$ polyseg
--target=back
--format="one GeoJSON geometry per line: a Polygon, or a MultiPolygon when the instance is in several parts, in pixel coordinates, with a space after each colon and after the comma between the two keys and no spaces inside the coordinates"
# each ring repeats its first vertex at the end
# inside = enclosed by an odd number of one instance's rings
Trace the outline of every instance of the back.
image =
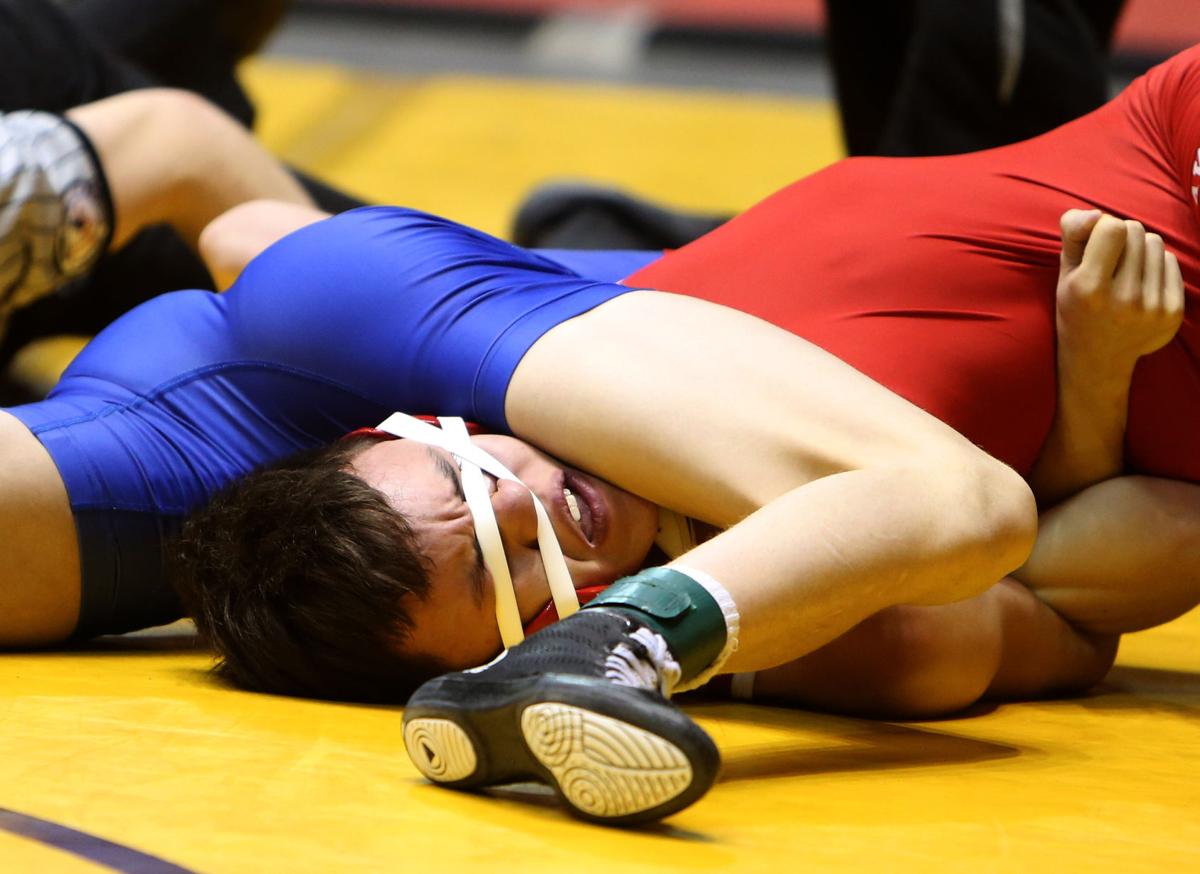
{"type": "Polygon", "coordinates": [[[1193,314],[1200,264],[1192,170],[1200,140],[1200,50],[1194,49],[1153,70],[1100,110],[1034,140],[985,152],[940,158],[847,160],[787,188],[706,237],[629,277],[627,284],[694,295],[755,314],[806,337],[938,417],[1022,472],[1029,471],[1051,426],[1055,400],[1054,295],[1058,265],[1058,218],[1069,207],[1094,207],[1145,223],[1178,255],[1188,288],[1189,314],[1177,339],[1141,363],[1135,376],[1127,441],[1130,466],[1141,472],[1200,481],[1200,458],[1193,435],[1200,433],[1200,343],[1193,314]]]}

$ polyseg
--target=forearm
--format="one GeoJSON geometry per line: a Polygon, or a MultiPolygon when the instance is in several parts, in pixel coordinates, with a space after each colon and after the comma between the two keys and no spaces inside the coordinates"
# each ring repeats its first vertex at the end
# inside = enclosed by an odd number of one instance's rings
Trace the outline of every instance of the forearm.
{"type": "Polygon", "coordinates": [[[1041,506],[1051,506],[1092,485],[1118,475],[1123,470],[1123,447],[1133,363],[1110,362],[1088,363],[1082,355],[1060,349],[1058,365],[1058,398],[1055,421],[1028,481],[1041,506]]]}
{"type": "Polygon", "coordinates": [[[1063,250],[1056,300],[1058,403],[1053,427],[1029,481],[1042,507],[1050,506],[1123,471],[1123,443],[1131,383],[1137,360],[1162,348],[1179,331],[1184,307],[1183,281],[1176,256],[1166,250],[1162,238],[1135,221],[1124,221],[1092,211],[1070,210],[1062,216],[1063,250]]]}
{"type": "Polygon", "coordinates": [[[161,88],[126,93],[72,110],[67,116],[88,135],[105,171],[113,201],[115,224],[112,248],[118,248],[144,226],[163,223],[171,225],[194,247],[203,228],[217,216],[243,201],[266,198],[307,205],[312,202],[288,172],[252,138],[251,134],[215,107],[195,95],[161,88]]]}
{"type": "Polygon", "coordinates": [[[896,607],[877,613],[828,645],[806,657],[757,675],[753,685],[754,700],[777,701],[806,707],[881,718],[925,718],[945,715],[972,705],[982,697],[1005,700],[1032,698],[1081,691],[1101,680],[1110,667],[1118,645],[1116,637],[1089,635],[1074,628],[1021,584],[1006,578],[978,596],[953,604],[929,607],[896,607]]]}
{"type": "Polygon", "coordinates": [[[1030,559],[1013,575],[1077,627],[1094,633],[1120,634],[1160,624],[1194,607],[1200,599],[1200,485],[1146,477],[1120,477],[1091,487],[1041,515],[1038,539],[1030,559]]]}
{"type": "Polygon", "coordinates": [[[866,469],[826,477],[791,491],[673,563],[701,570],[720,581],[736,604],[741,617],[739,647],[723,668],[729,672],[757,670],[782,664],[824,646],[878,611],[899,604],[942,604],[974,596],[1022,560],[1024,545],[1016,523],[988,503],[994,485],[973,469],[933,466],[866,469]],[[979,537],[983,520],[989,536],[979,537]]]}

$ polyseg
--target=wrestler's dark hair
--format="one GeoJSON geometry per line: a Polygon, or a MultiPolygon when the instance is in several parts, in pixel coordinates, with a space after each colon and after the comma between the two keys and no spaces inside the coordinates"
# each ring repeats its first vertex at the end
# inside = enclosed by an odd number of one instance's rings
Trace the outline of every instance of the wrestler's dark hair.
{"type": "Polygon", "coordinates": [[[221,492],[187,521],[169,556],[169,576],[204,640],[218,653],[217,673],[249,690],[340,700],[402,703],[418,684],[447,669],[434,660],[402,655],[399,650],[413,624],[405,604],[428,596],[429,568],[404,517],[392,509],[383,495],[347,469],[355,456],[379,438],[365,434],[301,454],[254,473],[221,492]]]}

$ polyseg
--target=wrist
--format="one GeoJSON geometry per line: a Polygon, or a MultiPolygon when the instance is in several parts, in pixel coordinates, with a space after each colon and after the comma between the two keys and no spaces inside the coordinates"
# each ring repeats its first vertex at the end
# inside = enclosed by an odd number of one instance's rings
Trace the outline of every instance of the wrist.
{"type": "Polygon", "coordinates": [[[1102,400],[1127,398],[1138,358],[1137,355],[1116,353],[1106,350],[1072,348],[1064,344],[1060,344],[1057,361],[1060,398],[1075,393],[1087,398],[1102,400]]]}

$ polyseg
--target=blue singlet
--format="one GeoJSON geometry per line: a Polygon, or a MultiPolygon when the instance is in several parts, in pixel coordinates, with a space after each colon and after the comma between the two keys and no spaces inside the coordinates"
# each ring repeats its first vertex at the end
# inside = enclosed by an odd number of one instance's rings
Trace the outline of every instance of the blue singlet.
{"type": "Polygon", "coordinates": [[[302,229],[277,243],[253,261],[226,295],[188,290],[161,296],[135,309],[101,332],[75,360],[46,400],[8,410],[33,432],[49,452],[63,477],[76,521],[82,561],[83,600],[77,637],[117,633],[178,618],[180,607],[163,579],[164,544],[186,514],[224,484],[260,466],[380,420],[394,410],[461,416],[505,432],[504,400],[513,371],[532,344],[550,328],[630,290],[616,282],[654,260],[659,252],[533,252],[444,219],[403,208],[377,207],[355,210],[302,229]]]}

